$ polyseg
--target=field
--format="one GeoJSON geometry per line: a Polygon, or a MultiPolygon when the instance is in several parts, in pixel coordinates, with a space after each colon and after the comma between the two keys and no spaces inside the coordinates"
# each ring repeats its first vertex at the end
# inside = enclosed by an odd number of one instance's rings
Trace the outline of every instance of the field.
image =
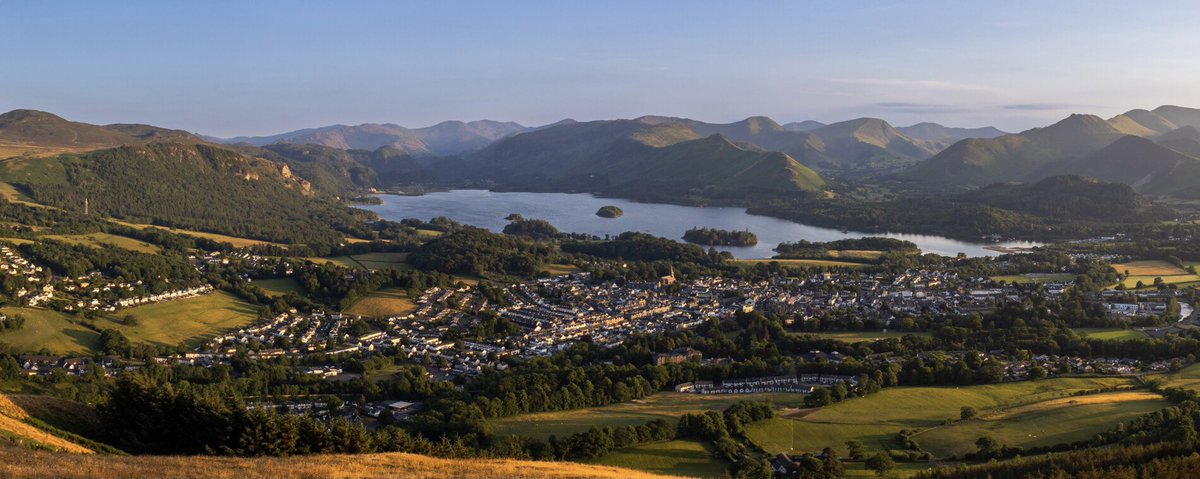
{"type": "Polygon", "coordinates": [[[1148,337],[1145,333],[1139,331],[1126,329],[1087,328],[1072,328],[1075,332],[1087,338],[1110,340],[1121,340],[1144,339],[1148,337]]]}
{"type": "Polygon", "coordinates": [[[10,315],[21,315],[27,320],[20,330],[0,334],[0,341],[21,352],[35,352],[44,349],[57,354],[75,354],[90,353],[98,347],[100,334],[73,321],[71,316],[48,309],[17,307],[3,307],[0,312],[10,315]]]}
{"type": "Polygon", "coordinates": [[[545,267],[543,271],[547,271],[552,276],[559,276],[577,272],[581,270],[577,266],[569,264],[550,264],[545,267]]]}
{"type": "Polygon", "coordinates": [[[346,314],[380,318],[405,315],[417,308],[404,290],[397,288],[386,288],[374,292],[356,302],[344,311],[346,314]]]}
{"type": "Polygon", "coordinates": [[[1014,284],[1036,283],[1057,282],[1064,282],[1074,280],[1076,276],[1068,273],[1064,274],[1048,273],[1032,273],[1020,275],[1009,275],[995,276],[990,279],[999,282],[1001,281],[1014,284]]]}
{"type": "Polygon", "coordinates": [[[876,250],[827,250],[826,254],[832,258],[840,258],[865,262],[878,260],[884,252],[876,250]]]}
{"type": "Polygon", "coordinates": [[[247,324],[257,319],[257,308],[250,304],[228,293],[218,291],[200,296],[145,305],[117,311],[114,315],[120,319],[130,314],[137,319],[137,326],[129,326],[122,324],[105,324],[104,327],[112,327],[122,331],[131,341],[173,346],[183,342],[194,346],[215,335],[247,324]]]}
{"type": "Polygon", "coordinates": [[[675,440],[666,442],[648,444],[623,450],[612,452],[595,462],[595,464],[627,468],[662,474],[683,475],[693,477],[724,477],[727,464],[712,457],[710,448],[701,442],[684,440],[675,440]]]}
{"type": "Polygon", "coordinates": [[[1189,366],[1181,370],[1177,373],[1172,373],[1159,376],[1165,381],[1167,386],[1172,387],[1180,387],[1200,391],[1200,362],[1189,366]]]}
{"type": "Polygon", "coordinates": [[[985,434],[993,437],[1003,444],[1027,447],[1050,446],[1090,439],[1096,433],[1110,428],[1123,421],[1170,406],[1169,402],[1160,395],[1146,391],[1125,391],[1049,400],[1021,406],[931,429],[915,436],[918,443],[938,457],[959,456],[976,450],[974,441],[985,434]]]}
{"type": "Polygon", "coordinates": [[[208,239],[219,242],[229,243],[238,248],[243,247],[259,245],[273,245],[278,244],[267,241],[243,238],[213,233],[151,225],[132,223],[115,220],[109,220],[115,223],[125,226],[141,229],[152,228],[167,230],[171,232],[192,237],[208,239]]]}
{"type": "Polygon", "coordinates": [[[286,278],[267,279],[254,281],[252,284],[263,289],[271,296],[281,296],[292,292],[302,294],[303,290],[298,282],[295,278],[285,277],[286,278]]]}
{"type": "Polygon", "coordinates": [[[1165,284],[1179,284],[1200,282],[1200,275],[1192,274],[1185,270],[1165,261],[1157,260],[1146,260],[1115,264],[1111,265],[1118,273],[1123,274],[1128,270],[1129,276],[1121,283],[1128,289],[1136,288],[1138,282],[1142,282],[1144,287],[1152,287],[1156,278],[1161,278],[1165,284]]]}
{"type": "Polygon", "coordinates": [[[595,408],[519,415],[490,421],[495,433],[504,435],[513,434],[545,439],[552,435],[562,436],[585,431],[591,427],[638,425],[656,419],[665,419],[672,422],[685,413],[712,410],[722,410],[738,400],[771,400],[774,404],[782,406],[797,406],[803,401],[803,396],[798,394],[701,395],[668,392],[664,392],[636,401],[595,408]]]}
{"type": "Polygon", "coordinates": [[[872,342],[879,339],[900,338],[907,335],[929,337],[931,333],[923,332],[906,332],[892,331],[888,332],[876,331],[832,331],[830,332],[825,332],[803,333],[806,334],[814,334],[823,338],[835,339],[849,343],[872,342]]]}
{"type": "Polygon", "coordinates": [[[1130,380],[1119,378],[1061,378],[1032,382],[1021,382],[963,387],[908,387],[888,388],[867,397],[854,399],[813,411],[798,411],[783,417],[753,424],[748,429],[749,438],[770,453],[787,451],[791,448],[802,451],[817,451],[827,446],[834,447],[845,455],[844,442],[851,440],[861,440],[869,450],[875,451],[893,448],[900,429],[924,429],[941,425],[945,420],[958,418],[961,406],[973,406],[985,415],[998,410],[1062,398],[1077,391],[1132,384],[1130,380]]]}
{"type": "Polygon", "coordinates": [[[782,266],[828,268],[841,267],[854,268],[867,266],[866,264],[853,262],[828,260],[806,259],[736,259],[735,263],[751,266],[762,263],[767,263],[776,262],[782,266]]]}
{"type": "Polygon", "coordinates": [[[57,240],[76,245],[82,245],[99,248],[114,247],[118,247],[137,252],[152,254],[156,254],[161,251],[157,246],[129,237],[100,232],[92,233],[72,235],[47,235],[41,236],[41,238],[57,240]]]}
{"type": "Polygon", "coordinates": [[[348,268],[383,269],[391,268],[396,269],[406,269],[408,266],[405,261],[406,253],[368,253],[356,255],[315,258],[308,258],[308,260],[318,263],[334,263],[348,268]]]}
{"type": "Polygon", "coordinates": [[[154,479],[267,479],[284,477],[299,479],[337,478],[374,478],[447,479],[464,477],[464,471],[469,471],[469,477],[480,479],[539,479],[562,478],[649,479],[667,477],[639,471],[606,466],[559,462],[482,459],[445,459],[402,453],[347,455],[319,455],[282,458],[256,458],[218,457],[88,455],[56,453],[6,446],[0,448],[0,477],[16,479],[90,479],[99,478],[154,479]]]}

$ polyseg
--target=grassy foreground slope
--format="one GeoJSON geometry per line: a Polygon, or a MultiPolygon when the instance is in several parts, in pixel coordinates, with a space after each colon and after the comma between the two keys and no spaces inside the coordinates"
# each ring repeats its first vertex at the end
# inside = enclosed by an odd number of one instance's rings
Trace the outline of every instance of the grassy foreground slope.
{"type": "Polygon", "coordinates": [[[414,479],[469,478],[487,479],[596,478],[628,479],[669,477],[627,469],[573,463],[470,459],[442,459],[410,454],[396,453],[353,455],[324,455],[275,458],[80,455],[45,452],[12,447],[0,447],[0,477],[19,479],[83,479],[112,478],[139,479],[143,478],[166,479],[186,478],[191,479],[324,478],[393,478],[402,477],[414,479]]]}

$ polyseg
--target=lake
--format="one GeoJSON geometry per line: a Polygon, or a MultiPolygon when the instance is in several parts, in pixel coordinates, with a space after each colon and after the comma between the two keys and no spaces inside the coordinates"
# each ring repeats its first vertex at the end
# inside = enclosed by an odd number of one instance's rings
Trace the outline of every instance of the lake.
{"type": "Polygon", "coordinates": [[[810,226],[777,218],[747,214],[745,208],[729,207],[702,207],[652,203],[642,203],[621,199],[596,197],[590,194],[495,192],[484,190],[452,190],[415,196],[379,194],[382,204],[357,206],[377,213],[381,218],[397,221],[407,218],[426,220],[442,215],[458,222],[500,232],[507,223],[505,217],[515,213],[529,219],[545,219],[561,231],[605,236],[630,231],[643,232],[680,241],[685,231],[694,227],[705,227],[729,230],[748,230],[757,236],[759,243],[752,247],[716,247],[739,258],[769,258],[775,254],[773,248],[780,243],[803,239],[820,242],[868,236],[883,236],[911,241],[925,252],[951,256],[961,253],[971,256],[993,256],[1001,254],[986,247],[1031,247],[1039,244],[1030,242],[972,243],[931,235],[860,233],[810,226]],[[604,205],[614,205],[625,211],[622,217],[611,219],[596,216],[595,212],[604,205]]]}

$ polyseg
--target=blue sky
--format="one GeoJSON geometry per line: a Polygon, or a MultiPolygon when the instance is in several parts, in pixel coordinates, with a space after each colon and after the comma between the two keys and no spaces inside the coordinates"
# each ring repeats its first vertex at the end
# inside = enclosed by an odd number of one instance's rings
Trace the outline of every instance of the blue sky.
{"type": "Polygon", "coordinates": [[[786,1],[778,2],[631,1],[221,2],[45,2],[0,0],[0,111],[31,107],[92,123],[141,122],[223,136],[272,133],[336,123],[388,122],[420,127],[448,119],[498,119],[537,125],[568,117],[583,120],[662,114],[724,122],[765,114],[781,122],[815,119],[828,122],[863,116],[881,117],[899,126],[927,119],[957,126],[995,125],[1012,131],[1045,124],[1076,111],[1108,115],[1166,104],[1200,107],[1200,2],[1007,1],[987,2],[786,1]]]}

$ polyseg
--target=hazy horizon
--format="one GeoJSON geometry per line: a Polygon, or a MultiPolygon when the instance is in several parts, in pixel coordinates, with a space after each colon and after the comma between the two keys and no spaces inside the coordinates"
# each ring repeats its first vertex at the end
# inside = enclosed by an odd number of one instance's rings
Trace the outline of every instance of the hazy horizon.
{"type": "Polygon", "coordinates": [[[1140,5],[1084,2],[907,3],[769,2],[750,6],[703,2],[613,2],[597,4],[454,2],[439,3],[373,2],[318,4],[212,2],[186,5],[133,2],[111,5],[87,2],[40,3],[2,2],[7,14],[0,18],[0,56],[7,68],[0,78],[0,111],[28,107],[91,123],[142,122],[222,137],[267,135],[335,124],[392,123],[415,128],[449,120],[492,119],[534,126],[571,118],[582,121],[655,115],[678,116],[723,124],[762,114],[782,123],[815,119],[826,123],[866,116],[883,118],[898,127],[928,120],[956,127],[993,126],[1013,132],[1051,123],[1071,113],[1091,113],[1107,117],[1132,109],[1163,105],[1200,106],[1200,62],[1192,54],[1200,44],[1194,25],[1200,4],[1177,2],[1140,5]]]}

